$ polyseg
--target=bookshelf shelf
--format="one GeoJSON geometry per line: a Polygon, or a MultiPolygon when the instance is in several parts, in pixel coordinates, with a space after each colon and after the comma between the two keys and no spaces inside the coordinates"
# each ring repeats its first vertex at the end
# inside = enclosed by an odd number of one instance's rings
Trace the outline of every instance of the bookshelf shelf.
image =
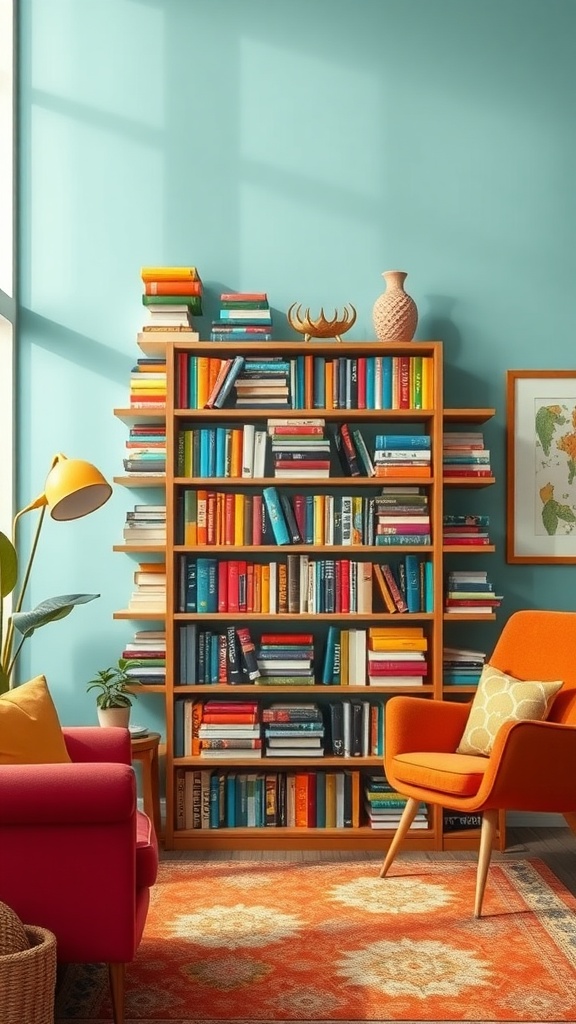
{"type": "MultiPolygon", "coordinates": [[[[250,408],[185,408],[178,374],[191,358],[208,361],[251,357],[266,361],[261,343],[192,341],[171,337],[169,345],[139,337],[138,343],[145,354],[167,356],[167,409],[116,408],[113,414],[126,423],[153,421],[166,424],[166,476],[116,476],[115,483],[130,488],[166,488],[167,544],[142,547],[115,544],[114,551],[166,554],[167,602],[166,613],[123,609],[114,612],[114,619],[166,623],[166,685],[145,688],[165,696],[167,819],[165,841],[168,849],[286,849],[381,850],[387,845],[396,828],[368,827],[363,805],[364,773],[381,773],[383,762],[372,735],[361,756],[334,756],[327,737],[324,756],[272,756],[218,756],[182,755],[174,733],[185,703],[202,705],[207,701],[256,701],[261,709],[276,703],[318,703],[326,713],[330,704],[362,702],[376,707],[394,694],[416,695],[421,699],[468,699],[474,688],[443,685],[443,647],[446,624],[494,621],[495,615],[445,614],[443,607],[443,580],[446,557],[494,553],[494,545],[478,548],[442,544],[442,520],[445,489],[480,489],[494,484],[494,477],[471,479],[434,475],[386,476],[348,476],[332,462],[329,476],[276,477],[267,454],[263,476],[217,476],[213,473],[177,473],[180,433],[216,428],[233,434],[248,424],[266,432],[268,420],[280,417],[289,423],[305,418],[323,420],[329,437],[344,423],[372,440],[377,434],[423,434],[430,438],[433,471],[441,467],[443,433],[449,425],[487,423],[495,414],[492,408],[444,408],[442,400],[442,343],[381,344],[377,342],[343,342],[334,347],[321,342],[281,341],[268,343],[266,354],[287,361],[341,359],[349,363],[386,355],[408,363],[413,358],[428,358],[432,381],[425,408],[322,408],[307,399],[305,409],[279,408],[271,404],[250,408]],[[353,494],[367,506],[383,491],[412,489],[428,496],[431,544],[409,544],[211,543],[184,542],[181,515],[187,492],[213,491],[222,503],[239,494],[254,502],[265,488],[274,488],[292,500],[300,493],[318,495],[353,494]],[[216,565],[238,560],[257,565],[282,565],[290,555],[321,564],[344,559],[377,564],[402,562],[411,553],[432,567],[428,610],[397,613],[385,606],[374,583],[372,612],[182,611],[188,571],[198,559],[214,559],[216,565]],[[224,827],[183,827],[182,788],[189,778],[212,773],[220,779],[232,771],[246,776],[276,776],[285,786],[292,775],[352,775],[357,827],[224,827]],[[316,685],[232,683],[191,684],[180,681],[184,636],[209,631],[222,634],[240,622],[258,640],[262,633],[313,634],[316,685]],[[428,671],[423,685],[340,685],[320,683],[320,670],[330,626],[338,630],[367,632],[376,627],[419,627],[428,643],[428,671]]],[[[429,807],[427,827],[410,831],[406,846],[417,851],[472,847],[479,833],[466,832],[443,835],[441,810],[429,807]]]]}

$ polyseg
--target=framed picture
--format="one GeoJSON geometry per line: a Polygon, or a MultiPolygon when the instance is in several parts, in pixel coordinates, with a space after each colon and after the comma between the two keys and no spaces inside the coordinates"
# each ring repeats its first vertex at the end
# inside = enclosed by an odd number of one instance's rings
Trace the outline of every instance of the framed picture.
{"type": "Polygon", "coordinates": [[[510,370],[507,374],[507,561],[511,563],[576,563],[576,370],[510,370]]]}

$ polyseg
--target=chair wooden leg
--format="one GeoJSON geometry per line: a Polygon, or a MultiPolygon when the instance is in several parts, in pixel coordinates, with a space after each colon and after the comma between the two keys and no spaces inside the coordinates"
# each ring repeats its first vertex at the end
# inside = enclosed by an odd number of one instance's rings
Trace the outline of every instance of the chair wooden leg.
{"type": "Polygon", "coordinates": [[[408,798],[405,808],[403,812],[395,834],[388,850],[379,874],[381,878],[385,876],[397,853],[401,843],[408,831],[414,819],[420,805],[421,801],[413,798],[408,798]]]}
{"type": "Polygon", "coordinates": [[[498,819],[498,809],[490,809],[483,812],[477,872],[474,916],[478,919],[481,915],[482,905],[484,893],[498,819]]]}
{"type": "Polygon", "coordinates": [[[576,834],[576,812],[564,812],[563,815],[566,821],[572,832],[576,834]]]}
{"type": "Polygon", "coordinates": [[[125,1018],[125,977],[126,965],[123,963],[109,963],[109,980],[114,1024],[124,1024],[125,1018]]]}

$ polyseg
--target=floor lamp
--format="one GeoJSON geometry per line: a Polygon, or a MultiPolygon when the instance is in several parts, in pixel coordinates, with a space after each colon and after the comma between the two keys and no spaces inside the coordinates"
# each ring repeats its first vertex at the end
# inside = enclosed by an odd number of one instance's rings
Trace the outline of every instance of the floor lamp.
{"type": "MultiPolygon", "coordinates": [[[[39,514],[30,552],[14,608],[13,614],[20,613],[32,568],[47,508],[52,518],[58,521],[77,519],[89,514],[103,505],[111,495],[112,488],[98,469],[91,463],[77,459],[70,459],[58,452],[54,457],[45,483],[44,492],[28,505],[17,513],[13,521],[11,544],[6,537],[0,550],[0,592],[3,597],[12,592],[16,586],[17,559],[16,554],[17,528],[20,518],[28,512],[38,509],[39,514]]],[[[14,623],[11,616],[2,647],[0,669],[4,675],[4,683],[10,680],[19,649],[13,655],[14,623]]],[[[66,613],[63,606],[55,608],[51,618],[57,618],[66,613]]],[[[44,615],[36,625],[40,625],[51,620],[44,615]]]]}

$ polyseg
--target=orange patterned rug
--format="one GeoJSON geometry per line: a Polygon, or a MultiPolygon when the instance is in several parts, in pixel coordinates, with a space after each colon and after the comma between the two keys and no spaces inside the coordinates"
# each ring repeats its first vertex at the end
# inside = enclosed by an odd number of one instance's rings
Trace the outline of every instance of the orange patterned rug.
{"type": "MultiPolygon", "coordinates": [[[[353,1022],[576,1022],[576,902],[544,864],[536,859],[499,861],[491,865],[484,903],[484,916],[478,921],[472,915],[475,880],[475,862],[398,860],[385,880],[378,879],[379,860],[333,862],[245,861],[162,862],[138,956],[127,970],[126,1024],[203,1024],[207,1022],[306,1022],[346,1024],[353,1022]]],[[[69,967],[58,994],[56,1024],[108,1024],[112,1019],[104,967],[69,967]]]]}

